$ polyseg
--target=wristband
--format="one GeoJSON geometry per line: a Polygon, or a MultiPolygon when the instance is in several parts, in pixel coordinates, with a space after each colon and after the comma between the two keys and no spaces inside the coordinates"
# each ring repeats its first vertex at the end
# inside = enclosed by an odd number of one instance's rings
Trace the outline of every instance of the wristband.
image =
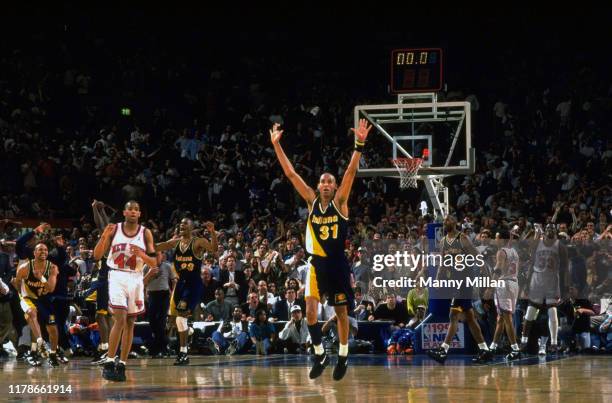
{"type": "Polygon", "coordinates": [[[355,151],[362,152],[363,152],[364,146],[365,146],[365,142],[358,140],[360,139],[355,139],[355,148],[354,146],[355,151]]]}

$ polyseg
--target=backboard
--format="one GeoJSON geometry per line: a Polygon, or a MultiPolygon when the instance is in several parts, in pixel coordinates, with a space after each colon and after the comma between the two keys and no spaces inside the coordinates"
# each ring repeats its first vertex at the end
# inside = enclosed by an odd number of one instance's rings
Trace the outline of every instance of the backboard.
{"type": "Polygon", "coordinates": [[[433,176],[438,177],[472,174],[475,169],[475,154],[471,144],[471,119],[469,102],[437,102],[434,94],[404,94],[398,96],[398,104],[366,105],[356,106],[354,112],[355,128],[360,118],[366,118],[374,127],[374,131],[369,138],[357,176],[381,176],[400,177],[390,159],[408,157],[423,157],[424,149],[428,149],[428,155],[419,171],[419,179],[433,176]]]}
{"type": "Polygon", "coordinates": [[[436,214],[447,215],[449,210],[448,190],[443,183],[443,178],[454,175],[469,175],[475,173],[475,152],[471,143],[471,108],[469,102],[437,102],[436,93],[400,94],[396,104],[362,105],[356,106],[354,112],[355,128],[360,118],[366,118],[375,129],[369,136],[357,174],[358,177],[382,176],[400,178],[399,172],[391,160],[398,158],[424,158],[423,163],[417,174],[417,179],[422,180],[429,195],[431,203],[436,214]]]}

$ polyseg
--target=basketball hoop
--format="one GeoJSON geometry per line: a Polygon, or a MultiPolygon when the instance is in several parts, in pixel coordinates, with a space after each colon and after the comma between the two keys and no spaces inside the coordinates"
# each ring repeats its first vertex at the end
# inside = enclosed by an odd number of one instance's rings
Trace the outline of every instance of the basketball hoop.
{"type": "Polygon", "coordinates": [[[421,167],[423,162],[423,158],[397,158],[392,160],[400,176],[400,188],[404,189],[407,188],[417,188],[417,175],[418,171],[421,167]]]}

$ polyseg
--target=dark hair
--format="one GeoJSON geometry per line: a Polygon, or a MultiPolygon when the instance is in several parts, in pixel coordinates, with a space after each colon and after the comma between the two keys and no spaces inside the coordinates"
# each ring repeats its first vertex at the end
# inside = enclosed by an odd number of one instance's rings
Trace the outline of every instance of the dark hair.
{"type": "Polygon", "coordinates": [[[266,317],[266,321],[262,322],[260,320],[260,318],[259,318],[262,313],[267,315],[267,313],[265,309],[257,309],[255,315],[255,324],[259,325],[259,324],[268,322],[266,317]]]}
{"type": "Polygon", "coordinates": [[[360,286],[356,286],[358,287],[355,287],[354,291],[355,295],[357,293],[363,294],[362,288],[360,286]]]}

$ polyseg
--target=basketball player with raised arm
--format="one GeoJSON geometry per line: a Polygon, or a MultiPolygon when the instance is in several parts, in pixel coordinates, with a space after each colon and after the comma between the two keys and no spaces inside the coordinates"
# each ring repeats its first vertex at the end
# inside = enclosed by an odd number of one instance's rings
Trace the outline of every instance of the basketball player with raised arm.
{"type": "Polygon", "coordinates": [[[511,345],[512,350],[506,357],[507,360],[513,360],[520,357],[519,346],[517,342],[517,337],[512,318],[515,311],[519,292],[518,280],[519,256],[516,250],[512,248],[513,234],[506,229],[501,229],[496,235],[496,241],[498,249],[496,256],[496,264],[494,268],[494,280],[504,280],[504,286],[499,286],[494,289],[494,298],[498,313],[497,324],[490,350],[495,351],[499,340],[505,330],[506,334],[511,345]]]}
{"type": "Polygon", "coordinates": [[[34,247],[34,259],[29,259],[20,265],[13,280],[13,287],[20,292],[20,304],[25,314],[26,319],[35,339],[32,343],[31,355],[27,359],[28,364],[32,366],[41,366],[40,358],[47,354],[39,323],[45,324],[51,346],[49,354],[49,363],[53,368],[60,365],[57,357],[58,337],[58,331],[55,321],[55,315],[49,295],[55,288],[59,271],[57,266],[48,261],[48,248],[42,241],[34,247]]]}
{"type": "Polygon", "coordinates": [[[315,353],[312,367],[309,375],[311,379],[318,378],[329,363],[329,358],[326,354],[322,345],[322,332],[317,320],[317,310],[321,295],[326,294],[329,305],[333,306],[338,320],[338,330],[340,343],[338,360],[333,372],[334,381],[342,379],[346,373],[348,362],[348,338],[349,332],[348,309],[353,303],[353,293],[350,281],[350,267],[344,252],[348,229],[348,200],[364,146],[371,127],[364,119],[360,119],[358,128],[352,129],[355,134],[355,148],[339,188],[334,176],[329,173],[322,173],[317,188],[318,193],[308,186],[296,172],[281,146],[280,141],[283,132],[278,124],[274,124],[270,132],[272,144],[284,173],[307,204],[309,211],[306,233],[306,248],[310,256],[305,290],[307,323],[315,353]]]}
{"type": "MultiPolygon", "coordinates": [[[[475,316],[472,304],[472,297],[473,287],[466,286],[466,282],[471,273],[469,266],[460,271],[457,267],[440,266],[437,274],[438,278],[452,279],[456,281],[462,280],[462,285],[451,302],[450,313],[450,325],[444,341],[438,349],[428,350],[428,355],[439,363],[443,364],[447,357],[451,342],[457,331],[459,320],[466,322],[474,339],[478,343],[479,352],[472,362],[481,363],[489,361],[494,358],[485,341],[475,316]]],[[[464,262],[467,254],[477,256],[478,252],[471,243],[466,235],[457,230],[457,219],[451,215],[447,215],[443,223],[446,234],[441,241],[442,262],[447,255],[453,255],[453,261],[458,261],[457,257],[460,256],[464,262]]]]}
{"type": "Polygon", "coordinates": [[[143,267],[145,263],[152,268],[147,275],[154,275],[158,273],[154,241],[150,230],[139,224],[139,220],[141,213],[139,204],[135,201],[130,201],[125,204],[123,214],[125,219],[123,223],[107,225],[94,250],[94,259],[98,260],[107,254],[109,299],[109,307],[113,315],[114,323],[110,333],[107,357],[104,364],[103,375],[104,379],[115,381],[125,381],[125,366],[132,344],[135,318],[144,311],[144,296],[143,267]],[[121,340],[121,353],[119,361],[115,364],[115,357],[121,340]]]}
{"type": "MultiPolygon", "coordinates": [[[[541,229],[535,231],[534,244],[532,248],[533,264],[529,271],[528,278],[528,296],[529,303],[526,313],[522,331],[521,344],[527,344],[530,331],[540,309],[547,309],[552,353],[558,353],[558,326],[557,307],[561,298],[561,288],[565,289],[569,279],[567,251],[557,238],[557,232],[554,224],[548,224],[545,228],[543,240],[541,229]]],[[[543,348],[545,354],[545,342],[543,348]]]]}
{"type": "Polygon", "coordinates": [[[174,365],[185,365],[189,363],[187,342],[188,336],[188,319],[200,301],[203,290],[203,285],[200,275],[204,252],[216,253],[218,245],[217,236],[213,223],[207,222],[205,226],[211,236],[211,240],[193,236],[193,220],[184,217],[179,225],[179,238],[174,238],[156,245],[156,251],[164,251],[175,248],[174,263],[174,270],[178,272],[179,277],[170,302],[170,315],[175,316],[179,339],[180,350],[174,365]]]}
{"type": "MultiPolygon", "coordinates": [[[[106,360],[108,348],[109,333],[112,326],[112,317],[109,311],[108,304],[108,273],[107,256],[103,256],[100,260],[96,262],[99,268],[97,272],[96,285],[96,314],[95,318],[98,325],[100,336],[100,343],[91,364],[98,365],[103,364],[106,360]]],[[[110,223],[110,219],[106,213],[106,209],[111,207],[100,201],[94,200],[92,204],[92,209],[95,225],[101,232],[110,223]]]]}

